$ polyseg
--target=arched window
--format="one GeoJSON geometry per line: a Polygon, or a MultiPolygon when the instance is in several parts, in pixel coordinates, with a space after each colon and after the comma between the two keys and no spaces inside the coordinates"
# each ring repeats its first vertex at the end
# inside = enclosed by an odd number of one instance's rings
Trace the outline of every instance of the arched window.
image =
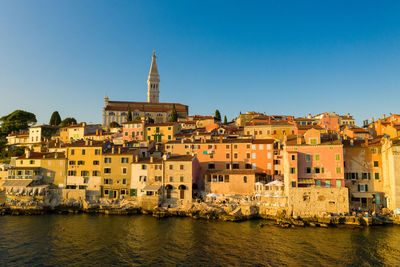
{"type": "Polygon", "coordinates": [[[109,116],[115,116],[115,113],[113,112],[109,112],[109,116]]]}
{"type": "Polygon", "coordinates": [[[243,179],[243,183],[247,183],[247,176],[244,176],[243,179]]]}

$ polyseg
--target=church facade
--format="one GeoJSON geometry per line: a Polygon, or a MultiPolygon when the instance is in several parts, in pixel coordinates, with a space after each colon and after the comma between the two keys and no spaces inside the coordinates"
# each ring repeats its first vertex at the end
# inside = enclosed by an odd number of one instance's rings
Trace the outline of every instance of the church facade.
{"type": "Polygon", "coordinates": [[[153,52],[152,60],[149,74],[147,82],[148,86],[147,95],[147,102],[112,101],[111,102],[107,96],[105,98],[105,105],[103,109],[103,126],[108,126],[112,122],[116,122],[119,124],[123,123],[127,121],[127,113],[131,110],[133,119],[137,116],[148,119],[153,119],[155,123],[161,123],[169,121],[174,105],[179,118],[186,118],[189,113],[189,106],[178,103],[159,103],[159,89],[160,79],[157,66],[155,52],[153,52]]]}

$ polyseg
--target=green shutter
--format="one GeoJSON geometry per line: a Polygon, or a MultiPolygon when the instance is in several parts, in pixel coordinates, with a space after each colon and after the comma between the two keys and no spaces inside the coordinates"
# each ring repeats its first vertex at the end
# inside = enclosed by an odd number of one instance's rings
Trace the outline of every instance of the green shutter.
{"type": "Polygon", "coordinates": [[[130,196],[134,196],[134,189],[130,189],[130,196]]]}
{"type": "Polygon", "coordinates": [[[110,199],[113,198],[113,190],[109,190],[109,197],[110,199]]]}
{"type": "Polygon", "coordinates": [[[368,185],[365,185],[365,192],[368,192],[368,185]]]}
{"type": "Polygon", "coordinates": [[[358,192],[360,192],[360,185],[358,185],[358,192]]]}

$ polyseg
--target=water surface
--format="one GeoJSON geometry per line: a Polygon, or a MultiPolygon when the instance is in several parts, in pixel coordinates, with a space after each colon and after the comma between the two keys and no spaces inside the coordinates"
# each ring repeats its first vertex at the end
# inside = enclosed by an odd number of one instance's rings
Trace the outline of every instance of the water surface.
{"type": "Polygon", "coordinates": [[[274,226],[258,227],[259,221],[248,221],[239,223],[197,220],[189,218],[171,218],[158,220],[150,216],[114,216],[81,214],[83,215],[10,216],[0,217],[0,266],[19,266],[23,265],[36,266],[81,266],[108,266],[112,265],[129,266],[143,265],[214,266],[223,266],[227,265],[242,266],[256,265],[263,266],[357,266],[361,265],[372,266],[400,266],[400,227],[345,228],[305,228],[283,229],[274,226]]]}

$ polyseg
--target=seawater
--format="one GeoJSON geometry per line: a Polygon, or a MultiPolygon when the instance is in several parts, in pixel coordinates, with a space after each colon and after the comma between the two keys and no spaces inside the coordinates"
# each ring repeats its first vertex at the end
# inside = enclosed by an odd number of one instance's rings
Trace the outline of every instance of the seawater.
{"type": "Polygon", "coordinates": [[[158,220],[150,216],[139,215],[135,216],[114,216],[81,214],[75,215],[11,216],[0,217],[0,265],[5,266],[135,266],[143,265],[152,266],[299,266],[400,266],[400,226],[360,228],[349,227],[327,228],[298,228],[284,229],[274,226],[259,227],[259,221],[247,221],[238,223],[200,220],[194,220],[190,218],[169,218],[158,220]]]}

